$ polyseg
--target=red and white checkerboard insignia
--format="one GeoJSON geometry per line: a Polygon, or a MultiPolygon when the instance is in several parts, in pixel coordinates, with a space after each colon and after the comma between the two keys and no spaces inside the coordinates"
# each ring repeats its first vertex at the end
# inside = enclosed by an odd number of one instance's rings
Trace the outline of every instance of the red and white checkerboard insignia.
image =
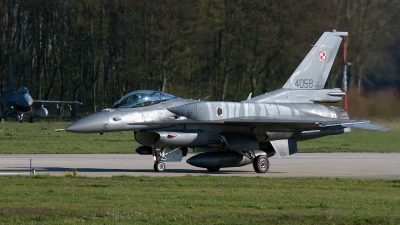
{"type": "Polygon", "coordinates": [[[327,57],[326,56],[326,52],[319,52],[319,57],[320,61],[326,61],[327,57]]]}

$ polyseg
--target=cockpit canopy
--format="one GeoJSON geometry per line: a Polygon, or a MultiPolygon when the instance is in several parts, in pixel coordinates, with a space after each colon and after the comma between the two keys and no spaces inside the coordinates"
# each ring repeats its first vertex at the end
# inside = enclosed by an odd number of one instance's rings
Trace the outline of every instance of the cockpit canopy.
{"type": "Polygon", "coordinates": [[[155,104],[172,99],[177,98],[177,97],[169,94],[157,91],[151,90],[136,90],[138,91],[133,91],[127,94],[117,101],[111,108],[134,108],[152,105],[155,104]]]}
{"type": "Polygon", "coordinates": [[[20,88],[19,86],[18,93],[21,94],[28,94],[29,92],[28,88],[25,86],[21,86],[20,88]]]}

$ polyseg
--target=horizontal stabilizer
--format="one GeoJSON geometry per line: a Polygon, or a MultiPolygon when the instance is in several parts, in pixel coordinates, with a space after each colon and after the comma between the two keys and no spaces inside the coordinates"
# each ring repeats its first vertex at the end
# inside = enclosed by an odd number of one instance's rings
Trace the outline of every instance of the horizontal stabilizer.
{"type": "Polygon", "coordinates": [[[360,129],[368,130],[379,131],[387,131],[391,129],[389,128],[374,124],[367,122],[369,123],[363,123],[343,125],[343,127],[353,128],[360,129]]]}
{"type": "Polygon", "coordinates": [[[338,123],[332,122],[334,123],[318,123],[320,127],[339,126],[345,127],[348,128],[352,128],[368,130],[379,131],[386,131],[390,130],[389,128],[374,124],[370,123],[370,121],[366,120],[356,121],[358,120],[351,120],[347,122],[338,123]]]}

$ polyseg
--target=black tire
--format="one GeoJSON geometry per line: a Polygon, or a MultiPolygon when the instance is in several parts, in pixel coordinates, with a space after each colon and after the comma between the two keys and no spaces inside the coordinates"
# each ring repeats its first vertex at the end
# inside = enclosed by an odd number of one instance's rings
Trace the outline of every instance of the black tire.
{"type": "Polygon", "coordinates": [[[157,172],[164,172],[165,170],[165,164],[163,162],[159,161],[158,161],[154,163],[154,170],[157,172]]]}
{"type": "Polygon", "coordinates": [[[255,158],[253,162],[253,165],[255,172],[260,173],[266,173],[268,171],[269,167],[269,161],[267,157],[265,156],[259,156],[255,158]]]}
{"type": "Polygon", "coordinates": [[[208,168],[206,169],[210,172],[217,172],[221,169],[219,167],[215,167],[213,168],[208,168]]]}

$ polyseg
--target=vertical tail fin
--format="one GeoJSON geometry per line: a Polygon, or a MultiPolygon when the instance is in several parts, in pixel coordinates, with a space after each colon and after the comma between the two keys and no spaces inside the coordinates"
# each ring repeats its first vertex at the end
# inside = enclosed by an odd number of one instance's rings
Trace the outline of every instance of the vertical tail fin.
{"type": "Polygon", "coordinates": [[[319,89],[323,89],[335,58],[342,40],[342,37],[348,36],[348,32],[338,32],[334,30],[331,32],[324,32],[323,34],[316,43],[282,88],[293,89],[301,89],[306,90],[319,89]]]}
{"type": "Polygon", "coordinates": [[[14,90],[13,79],[13,75],[12,66],[11,57],[9,57],[9,81],[7,89],[7,92],[13,92],[14,90]]]}

